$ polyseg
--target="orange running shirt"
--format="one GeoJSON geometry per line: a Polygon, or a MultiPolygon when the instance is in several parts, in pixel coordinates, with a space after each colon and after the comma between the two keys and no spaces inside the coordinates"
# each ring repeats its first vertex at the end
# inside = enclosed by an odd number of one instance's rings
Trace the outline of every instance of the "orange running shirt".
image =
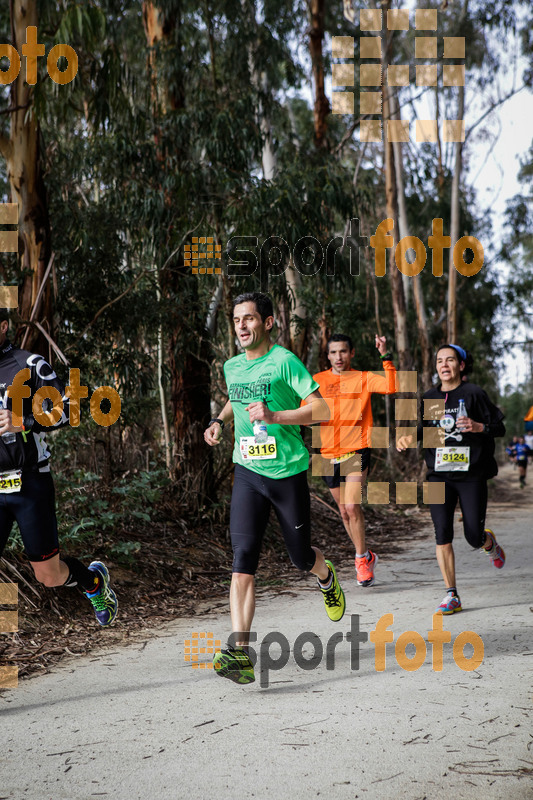
{"type": "Polygon", "coordinates": [[[396,392],[396,369],[391,361],[383,361],[385,376],[371,372],[354,370],[344,371],[339,375],[333,373],[331,369],[316,374],[312,377],[319,385],[321,394],[328,404],[330,411],[330,420],[320,424],[321,452],[325,458],[337,458],[345,454],[371,446],[370,436],[373,423],[371,407],[371,393],[392,394],[396,392]]]}

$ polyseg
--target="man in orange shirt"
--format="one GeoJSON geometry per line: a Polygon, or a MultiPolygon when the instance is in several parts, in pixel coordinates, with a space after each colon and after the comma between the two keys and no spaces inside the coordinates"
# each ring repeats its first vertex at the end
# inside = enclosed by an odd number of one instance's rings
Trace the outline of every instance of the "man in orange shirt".
{"type": "Polygon", "coordinates": [[[370,462],[371,432],[373,424],[371,405],[371,393],[392,394],[396,392],[396,370],[392,362],[392,356],[386,351],[386,338],[376,335],[375,341],[385,372],[385,376],[366,371],[352,369],[351,362],[355,355],[352,340],[344,334],[335,334],[328,340],[327,355],[332,369],[315,374],[314,379],[320,386],[320,392],[330,408],[330,420],[321,424],[321,456],[329,462],[325,465],[323,478],[339,508],[346,530],[356,549],[355,563],[357,584],[364,587],[372,586],[374,582],[374,571],[379,556],[366,549],[364,517],[361,506],[362,488],[366,479],[370,462]]]}

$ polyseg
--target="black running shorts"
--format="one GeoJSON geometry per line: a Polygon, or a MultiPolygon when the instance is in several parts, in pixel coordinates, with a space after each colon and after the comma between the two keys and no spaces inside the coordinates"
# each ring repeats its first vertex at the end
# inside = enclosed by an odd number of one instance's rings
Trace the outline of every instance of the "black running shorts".
{"type": "Polygon", "coordinates": [[[22,473],[22,491],[8,494],[0,492],[0,554],[2,553],[10,534],[14,520],[18,523],[26,554],[30,561],[46,561],[59,553],[57,520],[55,510],[55,492],[53,480],[50,472],[36,472],[22,473]]]}
{"type": "Polygon", "coordinates": [[[256,574],[262,541],[272,506],[275,511],[281,527],[286,547],[292,562],[299,569],[308,571],[315,565],[316,555],[310,544],[310,498],[306,471],[286,478],[276,479],[262,476],[236,463],[231,504],[230,531],[233,553],[233,572],[256,574]]]}
{"type": "Polygon", "coordinates": [[[438,474],[434,473],[426,479],[430,482],[445,482],[445,502],[441,504],[430,504],[430,510],[435,529],[436,543],[440,545],[451,543],[454,536],[453,521],[458,498],[464,520],[463,521],[464,535],[469,544],[476,549],[480,548],[485,542],[485,521],[488,497],[487,486],[487,481],[483,479],[465,481],[455,480],[446,480],[443,473],[438,474]]]}
{"type": "Polygon", "coordinates": [[[333,471],[333,475],[322,475],[323,479],[327,486],[331,489],[340,487],[341,482],[346,482],[346,476],[351,472],[356,473],[363,472],[370,467],[370,448],[364,448],[359,450],[355,451],[355,455],[348,459],[340,463],[334,464],[329,463],[326,467],[328,472],[333,471]],[[361,466],[359,469],[359,458],[356,457],[360,456],[361,462],[361,466]]]}

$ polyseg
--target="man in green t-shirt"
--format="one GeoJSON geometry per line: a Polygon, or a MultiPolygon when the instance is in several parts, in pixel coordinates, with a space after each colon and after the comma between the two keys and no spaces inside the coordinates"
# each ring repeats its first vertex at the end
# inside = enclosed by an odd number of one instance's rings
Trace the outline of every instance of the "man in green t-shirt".
{"type": "Polygon", "coordinates": [[[230,533],[234,557],[230,597],[230,607],[234,642],[226,649],[215,654],[213,665],[220,675],[243,685],[254,681],[253,665],[248,655],[249,634],[255,610],[255,573],[257,568],[262,540],[272,505],[279,520],[288,552],[296,567],[316,574],[329,618],[338,622],[345,612],[345,597],[331,562],[326,560],[319,549],[311,546],[310,525],[310,497],[307,481],[308,453],[300,434],[300,426],[327,419],[329,412],[318,391],[318,386],[297,357],[286,349],[272,343],[269,336],[274,323],[272,302],[265,294],[247,293],[236,298],[233,305],[235,331],[244,352],[226,362],[224,368],[229,398],[218,418],[211,420],[204,434],[205,441],[211,446],[218,445],[223,426],[233,419],[235,426],[235,444],[233,455],[235,469],[230,518],[230,533]],[[309,404],[301,406],[301,401],[306,399],[309,404]],[[258,431],[259,422],[263,422],[262,430],[258,431]]]}

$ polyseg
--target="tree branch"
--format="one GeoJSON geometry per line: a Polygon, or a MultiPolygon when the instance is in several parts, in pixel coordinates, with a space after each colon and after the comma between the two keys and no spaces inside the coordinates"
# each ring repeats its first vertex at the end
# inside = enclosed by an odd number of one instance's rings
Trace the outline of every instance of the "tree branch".
{"type": "Polygon", "coordinates": [[[505,96],[494,103],[489,107],[469,129],[465,134],[465,144],[471,134],[476,127],[493,111],[504,103],[509,99],[520,92],[524,89],[528,87],[524,84],[518,89],[514,89],[505,96]]]}
{"type": "Polygon", "coordinates": [[[199,223],[192,229],[186,232],[186,233],[182,238],[179,244],[169,256],[162,267],[160,272],[162,272],[166,269],[173,258],[179,251],[181,249],[188,237],[198,229],[202,223],[205,217],[202,217],[199,223]]]}
{"type": "Polygon", "coordinates": [[[38,321],[33,321],[27,324],[34,325],[42,334],[47,340],[65,366],[68,366],[70,363],[59,347],[44,328],[38,321]]]}
{"type": "Polygon", "coordinates": [[[9,107],[0,111],[0,115],[11,113],[19,110],[23,110],[29,107],[30,106],[30,102],[27,103],[23,105],[13,106],[9,107]]]}
{"type": "Polygon", "coordinates": [[[142,277],[148,274],[148,270],[143,269],[128,288],[118,296],[101,307],[90,322],[72,344],[65,348],[65,352],[73,348],[95,322],[104,311],[126,296],[129,292],[133,290],[142,277]]]}
{"type": "MultiPolygon", "coordinates": [[[[342,149],[354,132],[360,125],[361,120],[366,120],[372,117],[369,115],[362,115],[360,118],[353,122],[345,134],[338,145],[333,150],[334,154],[340,153],[342,149]]],[[[410,105],[414,107],[414,103],[421,97],[429,91],[429,88],[424,88],[415,97],[411,97],[400,105],[400,111],[405,106],[410,105]]],[[[393,93],[395,97],[399,93],[397,89],[393,93]]]]}
{"type": "MultiPolygon", "coordinates": [[[[33,321],[39,310],[41,300],[46,283],[54,262],[55,257],[55,253],[52,253],[40,286],[31,313],[29,323],[33,321]]],[[[24,350],[29,334],[29,326],[25,332],[21,347],[24,350]]]]}

